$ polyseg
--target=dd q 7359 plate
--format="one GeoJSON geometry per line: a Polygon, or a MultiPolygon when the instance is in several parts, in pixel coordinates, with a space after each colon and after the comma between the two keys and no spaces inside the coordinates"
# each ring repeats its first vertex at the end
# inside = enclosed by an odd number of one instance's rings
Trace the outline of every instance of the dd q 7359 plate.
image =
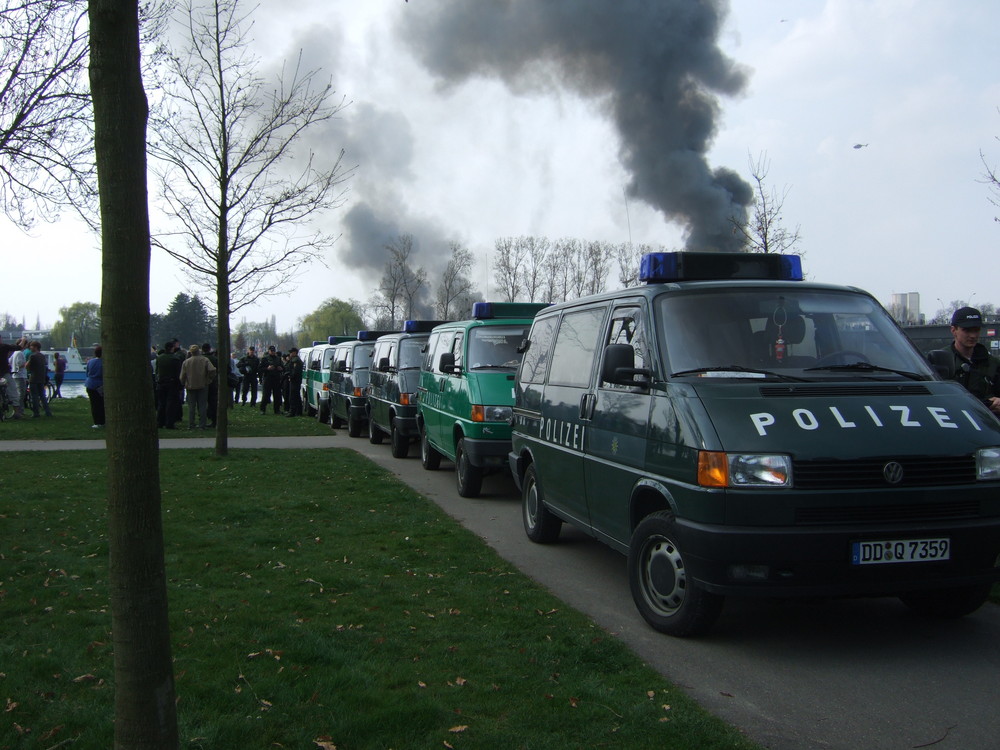
{"type": "Polygon", "coordinates": [[[907,539],[897,540],[863,541],[852,543],[852,565],[862,565],[941,561],[950,559],[950,538],[935,538],[933,539],[907,539]]]}

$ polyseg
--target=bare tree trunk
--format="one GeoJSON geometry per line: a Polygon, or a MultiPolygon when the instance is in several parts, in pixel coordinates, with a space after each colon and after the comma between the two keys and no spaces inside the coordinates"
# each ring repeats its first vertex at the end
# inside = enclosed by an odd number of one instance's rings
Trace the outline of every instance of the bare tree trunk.
{"type": "Polygon", "coordinates": [[[110,582],[115,672],[115,749],[173,749],[179,746],[170,645],[158,465],[158,448],[149,371],[148,348],[150,245],[146,182],[145,136],[148,111],[139,65],[138,0],[90,0],[90,75],[94,109],[95,141],[101,209],[103,260],[102,295],[102,341],[107,413],[110,582]]]}

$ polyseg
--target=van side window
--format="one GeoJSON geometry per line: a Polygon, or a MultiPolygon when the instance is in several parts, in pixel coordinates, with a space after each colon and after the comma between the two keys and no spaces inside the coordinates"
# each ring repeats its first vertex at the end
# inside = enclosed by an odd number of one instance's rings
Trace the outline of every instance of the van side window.
{"type": "Polygon", "coordinates": [[[555,325],[558,319],[555,315],[540,320],[536,320],[531,332],[530,344],[523,357],[519,380],[526,383],[543,383],[550,358],[555,325]]]}
{"type": "Polygon", "coordinates": [[[580,387],[587,387],[590,383],[590,376],[593,369],[594,357],[598,344],[605,308],[597,307],[567,314],[563,316],[556,338],[552,353],[552,363],[548,380],[549,384],[580,387]]]}
{"type": "MultiPolygon", "coordinates": [[[[641,309],[637,306],[616,308],[613,312],[606,344],[622,344],[631,346],[633,350],[634,363],[633,367],[641,369],[646,367],[647,347],[641,309]]],[[[628,386],[601,381],[601,388],[629,389],[628,386]]]]}

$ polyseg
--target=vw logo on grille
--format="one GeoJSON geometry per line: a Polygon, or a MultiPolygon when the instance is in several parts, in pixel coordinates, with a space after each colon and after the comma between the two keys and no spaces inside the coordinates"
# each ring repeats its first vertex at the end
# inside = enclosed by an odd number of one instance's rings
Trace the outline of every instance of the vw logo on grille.
{"type": "Polygon", "coordinates": [[[892,484],[898,484],[902,481],[904,473],[903,467],[899,462],[893,461],[889,461],[883,468],[883,475],[887,483],[892,484]]]}

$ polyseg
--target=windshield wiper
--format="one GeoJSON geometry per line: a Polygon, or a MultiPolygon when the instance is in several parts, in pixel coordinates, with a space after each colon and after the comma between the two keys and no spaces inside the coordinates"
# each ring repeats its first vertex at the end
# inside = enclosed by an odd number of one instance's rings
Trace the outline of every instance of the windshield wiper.
{"type": "Polygon", "coordinates": [[[868,362],[859,361],[851,364],[830,365],[824,366],[818,366],[807,368],[803,371],[848,371],[871,372],[884,372],[896,374],[909,379],[920,381],[927,379],[925,377],[917,373],[879,366],[868,362]]]}
{"type": "Polygon", "coordinates": [[[726,366],[717,366],[697,368],[671,373],[671,377],[717,372],[737,372],[759,374],[769,377],[800,382],[807,382],[805,379],[763,369],[745,367],[738,365],[728,365],[726,366]]]}

